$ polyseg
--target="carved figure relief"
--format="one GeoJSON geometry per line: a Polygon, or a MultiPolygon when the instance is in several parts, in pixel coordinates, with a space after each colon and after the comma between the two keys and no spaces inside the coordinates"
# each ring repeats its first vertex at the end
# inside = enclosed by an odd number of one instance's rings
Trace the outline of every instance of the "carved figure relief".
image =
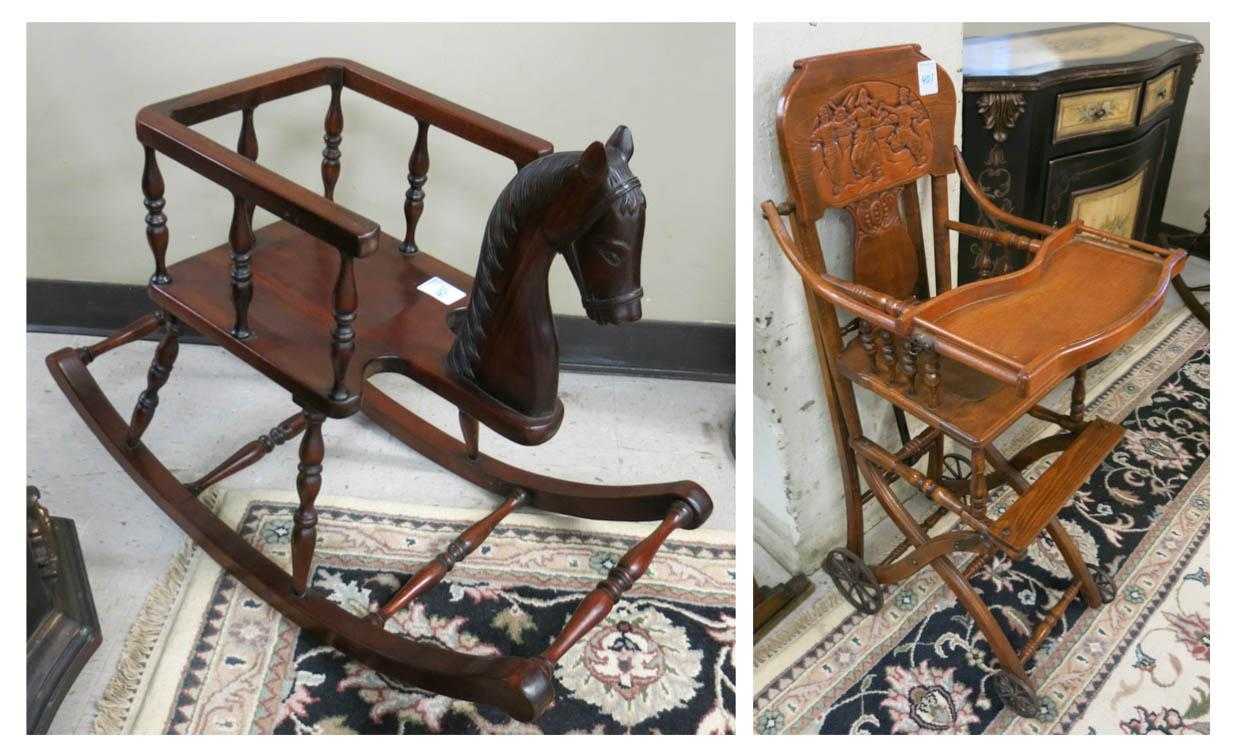
{"type": "Polygon", "coordinates": [[[842,202],[855,196],[890,187],[923,174],[932,155],[933,135],[929,113],[917,96],[907,88],[886,82],[870,81],[849,86],[819,108],[810,139],[811,147],[821,155],[820,187],[832,203],[842,202]]]}

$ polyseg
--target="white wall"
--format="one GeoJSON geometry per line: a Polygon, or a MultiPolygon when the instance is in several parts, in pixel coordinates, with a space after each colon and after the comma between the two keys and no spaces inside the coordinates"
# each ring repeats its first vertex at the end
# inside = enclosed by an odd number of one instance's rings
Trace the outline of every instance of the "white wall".
{"type": "MultiPolygon", "coordinates": [[[[754,267],[754,376],[755,416],[763,419],[755,429],[754,497],[756,542],[791,573],[817,570],[826,551],[843,543],[845,524],[842,484],[808,316],[798,275],[783,257],[756,208],[763,199],[785,200],[787,191],[780,162],[775,127],[776,105],[795,59],[834,52],[914,42],[951,74],[957,96],[961,96],[962,24],[827,23],[823,24],[755,24],[753,36],[753,193],[748,209],[756,213],[753,237],[754,267]]],[[[819,222],[828,271],[851,278],[851,237],[848,222],[833,212],[819,222]]],[[[858,390],[866,434],[879,442],[895,444],[893,419],[886,403],[867,398],[858,390]]],[[[927,257],[932,257],[931,208],[922,208],[927,257]]],[[[957,206],[958,180],[952,175],[950,205],[957,206]]],[[[918,185],[923,204],[929,196],[927,180],[918,185]]],[[[960,140],[958,111],[955,140],[960,140]]],[[[952,236],[952,256],[957,247],[952,236]]]]}
{"type": "MultiPolygon", "coordinates": [[[[557,150],[571,150],[608,137],[617,124],[628,124],[635,138],[634,167],[649,201],[643,260],[644,312],[647,319],[730,322],[734,321],[734,26],[727,24],[333,24],[30,25],[28,29],[27,276],[144,284],[153,264],[144,240],[140,184],[142,150],[134,137],[133,116],[146,104],[313,57],[348,57],[554,142],[557,150]]],[[[418,239],[429,252],[472,273],[488,211],[514,170],[511,163],[435,129],[430,134],[431,163],[418,239]]],[[[407,161],[415,135],[414,120],[352,92],[343,92],[342,172],[335,196],[342,204],[379,223],[387,233],[402,237],[407,161]]],[[[320,189],[319,165],[328,88],[260,107],[255,114],[261,163],[312,189],[320,189]]],[[[232,199],[220,188],[163,157],[171,262],[226,241],[232,199]]],[[[562,262],[553,268],[552,297],[557,312],[582,314],[578,293],[562,262]]],[[[239,127],[239,113],[198,126],[203,133],[233,147],[239,127]]],[[[273,220],[259,209],[259,226],[273,220]]]]}
{"type": "MultiPolygon", "coordinates": [[[[1208,209],[1210,194],[1210,23],[1149,22],[1136,25],[1193,36],[1204,46],[1205,51],[1197,71],[1188,100],[1163,216],[1165,222],[1196,231],[1203,228],[1203,212],[1208,209]]],[[[1031,31],[1073,24],[1061,23],[968,23],[963,25],[963,33],[967,36],[988,36],[1031,31]]]]}

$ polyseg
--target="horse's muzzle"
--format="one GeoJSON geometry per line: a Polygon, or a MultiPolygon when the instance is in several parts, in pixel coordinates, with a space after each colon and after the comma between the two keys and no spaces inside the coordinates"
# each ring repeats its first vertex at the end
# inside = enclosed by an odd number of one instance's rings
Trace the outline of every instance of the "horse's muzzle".
{"type": "Polygon", "coordinates": [[[631,292],[618,297],[601,300],[583,301],[588,317],[598,324],[619,324],[639,321],[642,316],[641,299],[643,295],[643,289],[639,288],[631,292]]]}

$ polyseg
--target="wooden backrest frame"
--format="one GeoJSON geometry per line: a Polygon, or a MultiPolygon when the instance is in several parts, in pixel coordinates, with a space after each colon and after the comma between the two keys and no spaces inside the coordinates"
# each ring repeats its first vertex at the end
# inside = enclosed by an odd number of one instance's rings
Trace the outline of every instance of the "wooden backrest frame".
{"type": "MultiPolygon", "coordinates": [[[[956,101],[952,81],[944,69],[937,67],[937,94],[919,95],[918,64],[928,60],[917,45],[903,45],[799,59],[779,101],[778,132],[781,156],[798,224],[816,239],[814,223],[830,208],[845,208],[852,217],[855,231],[853,254],[853,281],[898,298],[928,296],[915,180],[926,175],[942,179],[943,189],[933,195],[934,216],[949,217],[944,177],[955,169],[952,154],[956,101]]],[[[940,263],[935,247],[935,270],[941,292],[949,287],[949,256],[940,263]]]]}

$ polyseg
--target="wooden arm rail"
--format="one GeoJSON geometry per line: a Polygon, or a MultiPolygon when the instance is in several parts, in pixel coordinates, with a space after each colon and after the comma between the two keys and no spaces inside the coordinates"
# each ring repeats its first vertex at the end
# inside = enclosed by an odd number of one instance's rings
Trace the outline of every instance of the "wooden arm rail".
{"type": "Polygon", "coordinates": [[[553,152],[551,143],[347,59],[318,58],[149,105],[138,113],[136,123],[138,141],[165,155],[354,257],[362,257],[376,250],[379,225],[320,196],[192,130],[189,126],[233,112],[254,109],[260,104],[323,86],[340,87],[353,90],[514,161],[520,167],[542,155],[553,152]]]}
{"type": "Polygon", "coordinates": [[[945,223],[947,228],[985,242],[1002,245],[1035,254],[1040,249],[1041,243],[1016,234],[991,228],[972,225],[948,219],[945,223]]]}

